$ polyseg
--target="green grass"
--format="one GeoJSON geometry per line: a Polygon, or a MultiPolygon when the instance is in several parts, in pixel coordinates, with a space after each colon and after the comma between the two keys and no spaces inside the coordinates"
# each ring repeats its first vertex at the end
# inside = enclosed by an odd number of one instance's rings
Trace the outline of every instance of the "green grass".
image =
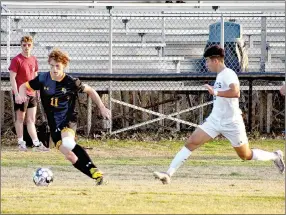
{"type": "MultiPolygon", "coordinates": [[[[184,144],[183,142],[168,141],[162,142],[151,142],[117,141],[112,140],[104,142],[100,141],[90,141],[80,140],[79,144],[86,147],[91,147],[94,149],[88,151],[98,164],[117,165],[168,165],[174,156],[184,144]],[[101,155],[97,153],[99,151],[107,152],[109,154],[104,156],[104,159],[101,159],[101,155]]],[[[204,145],[193,153],[193,155],[186,164],[192,166],[221,165],[254,166],[269,166],[270,162],[263,162],[243,161],[238,157],[228,141],[214,141],[204,145]]],[[[2,153],[1,164],[3,166],[12,166],[27,167],[33,165],[42,165],[46,164],[58,166],[69,166],[70,164],[65,159],[59,151],[53,148],[49,156],[42,156],[42,153],[26,152],[28,153],[20,153],[17,151],[9,151],[10,147],[4,147],[3,149],[6,153],[2,153]],[[15,159],[11,159],[12,156],[15,159]],[[32,157],[34,159],[28,159],[32,157]]],[[[259,148],[271,151],[281,148],[283,151],[284,143],[282,140],[265,140],[252,142],[250,144],[252,148],[259,148]]]]}
{"type": "MultiPolygon", "coordinates": [[[[41,166],[41,165],[62,166],[70,166],[69,162],[63,159],[62,155],[57,153],[57,155],[48,155],[50,156],[45,158],[31,159],[27,159],[28,157],[33,155],[27,153],[26,155],[18,159],[15,155],[15,160],[11,160],[11,153],[6,153],[2,156],[1,167],[10,167],[14,166],[19,167],[26,167],[38,165],[41,166]]],[[[269,166],[273,163],[270,161],[265,162],[247,161],[242,161],[238,158],[234,157],[229,157],[218,156],[214,157],[204,157],[194,158],[187,161],[185,165],[188,166],[215,166],[219,165],[230,166],[236,165],[237,166],[269,166]]],[[[95,163],[102,165],[158,165],[158,164],[167,166],[173,158],[171,157],[162,158],[152,157],[144,158],[140,157],[136,157],[130,158],[123,157],[105,158],[103,159],[99,158],[95,158],[93,155],[95,163]]]]}
{"type": "MultiPolygon", "coordinates": [[[[152,176],[152,171],[156,170],[160,171],[166,170],[175,154],[184,145],[183,141],[142,142],[113,140],[107,141],[94,141],[81,139],[79,144],[89,147],[94,147],[88,152],[97,165],[103,170],[109,182],[107,186],[95,187],[93,181],[79,172],[55,149],[48,153],[28,152],[19,152],[14,148],[2,146],[1,167],[1,213],[16,214],[146,214],[231,214],[285,214],[285,196],[284,175],[280,175],[274,167],[272,162],[241,161],[235,153],[229,142],[222,140],[210,142],[194,152],[190,158],[175,174],[170,185],[162,185],[159,181],[155,181],[152,176]],[[40,166],[49,166],[55,174],[55,181],[48,187],[36,187],[33,183],[31,178],[34,170],[40,166]]],[[[278,149],[284,150],[284,142],[280,140],[250,141],[251,148],[259,148],[271,151],[278,149]]]]}

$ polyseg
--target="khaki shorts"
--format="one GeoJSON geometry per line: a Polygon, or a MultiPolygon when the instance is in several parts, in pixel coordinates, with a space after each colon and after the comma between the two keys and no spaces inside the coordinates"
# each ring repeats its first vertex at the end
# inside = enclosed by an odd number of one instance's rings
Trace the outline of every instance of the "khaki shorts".
{"type": "Polygon", "coordinates": [[[248,140],[243,119],[241,115],[239,115],[236,119],[227,122],[222,120],[217,120],[211,117],[208,117],[205,122],[201,125],[199,125],[199,129],[200,128],[210,136],[213,138],[217,137],[220,133],[221,134],[228,139],[233,147],[239,147],[243,145],[248,143],[248,140]]]}

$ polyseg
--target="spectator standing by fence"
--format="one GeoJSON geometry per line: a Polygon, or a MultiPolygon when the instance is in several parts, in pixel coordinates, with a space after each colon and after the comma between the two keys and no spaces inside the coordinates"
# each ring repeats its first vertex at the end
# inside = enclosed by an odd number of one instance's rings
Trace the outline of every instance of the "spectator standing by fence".
{"type": "Polygon", "coordinates": [[[23,138],[23,126],[25,117],[26,115],[26,119],[27,129],[29,134],[33,142],[34,147],[35,151],[50,151],[39,140],[37,134],[35,126],[35,122],[37,107],[37,100],[35,92],[27,89],[28,100],[20,105],[19,102],[19,87],[24,83],[31,80],[37,76],[38,70],[38,63],[36,57],[31,55],[31,52],[33,48],[33,38],[30,36],[22,36],[20,43],[22,52],[13,58],[9,67],[10,75],[10,80],[13,92],[14,110],[16,113],[15,129],[18,140],[18,146],[20,151],[27,151],[26,143],[23,138]]]}

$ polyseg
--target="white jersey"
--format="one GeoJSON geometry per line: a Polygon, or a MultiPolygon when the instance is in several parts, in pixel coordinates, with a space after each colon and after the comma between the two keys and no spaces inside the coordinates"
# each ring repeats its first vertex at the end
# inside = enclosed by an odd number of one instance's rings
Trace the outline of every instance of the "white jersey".
{"type": "MultiPolygon", "coordinates": [[[[211,111],[210,117],[215,119],[218,120],[232,121],[236,119],[241,116],[242,113],[239,107],[239,99],[237,98],[228,98],[216,96],[214,96],[214,100],[212,112],[211,111]]],[[[237,74],[232,70],[228,68],[226,68],[219,73],[218,74],[214,85],[214,89],[218,91],[225,91],[230,89],[229,85],[232,84],[240,84],[239,81],[237,74]]]]}

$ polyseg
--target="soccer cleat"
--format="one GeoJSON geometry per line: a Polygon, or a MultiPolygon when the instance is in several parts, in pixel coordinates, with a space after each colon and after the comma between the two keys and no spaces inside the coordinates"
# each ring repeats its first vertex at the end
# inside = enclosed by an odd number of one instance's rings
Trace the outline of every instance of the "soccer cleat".
{"type": "Polygon", "coordinates": [[[283,174],[285,170],[285,164],[283,160],[283,152],[280,150],[278,150],[274,152],[277,156],[277,157],[274,161],[274,163],[278,169],[281,174],[283,174]]]}
{"type": "Polygon", "coordinates": [[[37,146],[33,146],[33,151],[38,152],[46,152],[50,151],[50,149],[44,146],[42,142],[39,142],[41,143],[37,146]]]}
{"type": "Polygon", "coordinates": [[[171,180],[171,177],[165,172],[154,172],[153,174],[155,177],[155,179],[159,179],[163,184],[170,184],[171,180]]]}
{"type": "Polygon", "coordinates": [[[90,172],[92,175],[92,177],[95,181],[97,186],[105,184],[107,184],[107,182],[104,182],[103,177],[102,171],[101,173],[97,168],[92,168],[91,167],[90,172]]]}
{"type": "Polygon", "coordinates": [[[20,151],[27,151],[26,142],[24,141],[18,141],[18,147],[20,151]]]}

